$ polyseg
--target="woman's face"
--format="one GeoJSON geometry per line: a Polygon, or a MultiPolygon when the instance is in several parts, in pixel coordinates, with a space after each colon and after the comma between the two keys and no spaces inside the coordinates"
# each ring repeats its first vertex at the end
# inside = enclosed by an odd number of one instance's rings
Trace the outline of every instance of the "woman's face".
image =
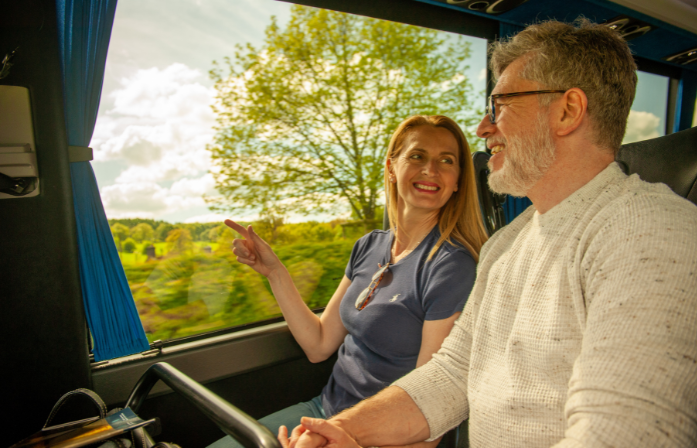
{"type": "Polygon", "coordinates": [[[439,210],[445,205],[455,191],[457,191],[460,172],[459,163],[460,154],[457,141],[449,130],[422,124],[408,131],[402,143],[402,149],[398,156],[387,160],[387,167],[390,174],[390,181],[396,183],[400,202],[407,207],[428,211],[439,210]]]}

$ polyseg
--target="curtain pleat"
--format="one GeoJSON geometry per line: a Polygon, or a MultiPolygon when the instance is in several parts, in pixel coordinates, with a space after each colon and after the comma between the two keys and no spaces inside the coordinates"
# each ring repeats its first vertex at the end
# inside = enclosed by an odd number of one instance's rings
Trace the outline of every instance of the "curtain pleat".
{"type": "MultiPolygon", "coordinates": [[[[81,283],[87,320],[94,342],[94,355],[96,361],[115,358],[147,350],[149,346],[106,218],[93,169],[89,162],[71,162],[71,175],[76,219],[81,283]]],[[[63,77],[66,122],[69,145],[78,146],[88,146],[94,130],[103,82],[107,51],[116,8],[116,0],[57,0],[59,36],[63,77]]]]}

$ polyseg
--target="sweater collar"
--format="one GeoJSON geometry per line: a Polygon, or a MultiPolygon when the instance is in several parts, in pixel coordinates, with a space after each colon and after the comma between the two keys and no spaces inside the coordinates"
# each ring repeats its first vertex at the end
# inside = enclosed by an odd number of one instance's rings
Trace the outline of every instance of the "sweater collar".
{"type": "Polygon", "coordinates": [[[618,183],[627,177],[616,162],[612,162],[602,171],[586,184],[548,211],[542,215],[535,211],[534,218],[541,226],[546,226],[554,224],[561,220],[567,220],[582,214],[588,206],[592,204],[607,186],[618,183]]]}

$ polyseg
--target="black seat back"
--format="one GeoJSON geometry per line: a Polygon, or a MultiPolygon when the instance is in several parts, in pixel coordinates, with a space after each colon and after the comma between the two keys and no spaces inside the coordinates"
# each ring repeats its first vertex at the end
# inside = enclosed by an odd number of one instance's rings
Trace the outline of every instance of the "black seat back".
{"type": "Polygon", "coordinates": [[[488,178],[489,172],[487,164],[491,155],[485,152],[478,151],[472,154],[479,201],[483,219],[489,236],[506,224],[505,213],[504,215],[503,204],[506,199],[505,196],[492,193],[488,186],[488,178]]]}
{"type": "Polygon", "coordinates": [[[642,180],[649,182],[661,182],[666,184],[677,194],[697,204],[697,126],[693,128],[665,136],[649,140],[623,145],[616,158],[627,174],[637,173],[642,180]]]}

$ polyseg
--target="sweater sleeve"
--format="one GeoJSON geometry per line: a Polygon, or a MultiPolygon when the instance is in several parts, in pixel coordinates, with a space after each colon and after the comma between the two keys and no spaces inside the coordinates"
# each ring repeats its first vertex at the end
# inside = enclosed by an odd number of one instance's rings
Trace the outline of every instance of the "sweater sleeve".
{"type": "Polygon", "coordinates": [[[564,438],[555,447],[611,446],[616,447],[658,446],[697,446],[697,208],[673,195],[655,194],[629,200],[612,208],[615,214],[597,227],[587,244],[587,249],[577,264],[587,311],[580,356],[574,363],[565,410],[567,425],[564,438]]]}
{"type": "Polygon", "coordinates": [[[444,341],[440,349],[428,363],[410,373],[393,384],[407,392],[417,405],[427,420],[430,431],[430,437],[428,441],[434,440],[456,426],[468,417],[469,411],[467,396],[467,387],[471,341],[472,312],[476,302],[470,299],[465,306],[464,311],[455,323],[450,334],[444,341]]]}

